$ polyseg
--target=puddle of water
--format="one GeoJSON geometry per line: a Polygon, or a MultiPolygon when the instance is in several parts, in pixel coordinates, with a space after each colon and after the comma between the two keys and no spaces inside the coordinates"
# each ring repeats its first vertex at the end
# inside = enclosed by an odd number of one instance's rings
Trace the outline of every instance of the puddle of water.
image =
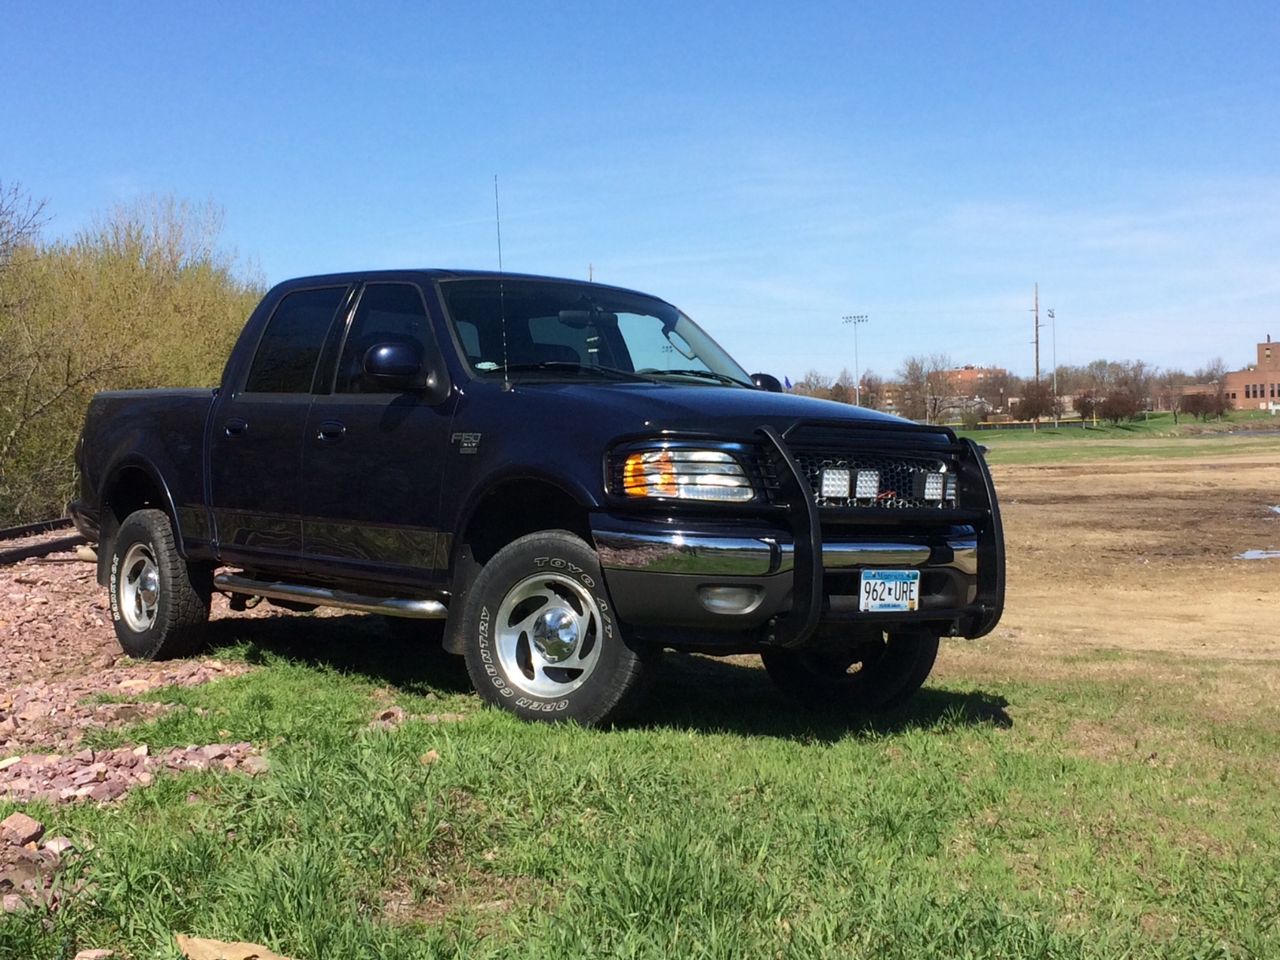
{"type": "Polygon", "coordinates": [[[1241,554],[1235,556],[1235,559],[1240,560],[1280,559],[1280,550],[1264,550],[1255,549],[1246,551],[1241,554]]]}

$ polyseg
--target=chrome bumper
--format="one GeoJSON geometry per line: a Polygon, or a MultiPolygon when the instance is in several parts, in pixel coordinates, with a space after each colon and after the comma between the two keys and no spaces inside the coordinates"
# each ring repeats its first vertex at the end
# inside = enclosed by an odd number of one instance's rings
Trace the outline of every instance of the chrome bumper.
{"type": "MultiPolygon", "coordinates": [[[[794,570],[794,544],[773,537],[749,538],[721,537],[679,532],[655,534],[596,530],[595,535],[598,554],[604,569],[657,573],[676,573],[715,577],[768,576],[794,570]]],[[[949,538],[939,545],[885,542],[824,542],[822,546],[822,567],[829,572],[863,567],[917,567],[928,566],[952,568],[969,575],[978,574],[978,542],[976,537],[949,538]]]]}

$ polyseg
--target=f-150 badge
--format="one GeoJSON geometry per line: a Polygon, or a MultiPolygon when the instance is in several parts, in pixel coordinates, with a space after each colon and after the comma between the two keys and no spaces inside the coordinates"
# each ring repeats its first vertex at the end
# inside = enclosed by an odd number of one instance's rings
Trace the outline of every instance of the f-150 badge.
{"type": "Polygon", "coordinates": [[[459,445],[459,453],[462,455],[472,455],[476,454],[482,437],[482,433],[468,432],[458,432],[451,435],[451,442],[459,445]]]}

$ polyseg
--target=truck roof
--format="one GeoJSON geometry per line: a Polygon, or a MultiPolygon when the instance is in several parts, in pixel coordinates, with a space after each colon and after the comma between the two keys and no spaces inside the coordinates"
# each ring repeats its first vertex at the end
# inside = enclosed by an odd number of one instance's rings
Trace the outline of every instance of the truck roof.
{"type": "Polygon", "coordinates": [[[652,294],[630,288],[577,279],[541,275],[489,270],[438,268],[404,268],[400,269],[358,270],[335,273],[312,275],[287,279],[272,286],[303,286],[317,283],[350,282],[365,280],[415,279],[440,280],[463,279],[521,280],[544,281],[574,284],[638,295],[662,300],[652,294]]]}

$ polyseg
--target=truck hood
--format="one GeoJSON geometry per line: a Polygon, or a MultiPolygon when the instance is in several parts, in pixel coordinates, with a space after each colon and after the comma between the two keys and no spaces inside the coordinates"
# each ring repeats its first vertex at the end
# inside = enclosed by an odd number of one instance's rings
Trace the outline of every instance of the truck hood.
{"type": "Polygon", "coordinates": [[[592,418],[608,419],[619,432],[650,430],[706,429],[712,420],[750,430],[766,423],[777,426],[802,418],[846,421],[853,425],[870,422],[908,424],[912,421],[848,404],[791,394],[781,394],[744,388],[656,383],[543,383],[526,381],[517,385],[515,391],[543,403],[560,401],[566,412],[590,410],[592,418]]]}

